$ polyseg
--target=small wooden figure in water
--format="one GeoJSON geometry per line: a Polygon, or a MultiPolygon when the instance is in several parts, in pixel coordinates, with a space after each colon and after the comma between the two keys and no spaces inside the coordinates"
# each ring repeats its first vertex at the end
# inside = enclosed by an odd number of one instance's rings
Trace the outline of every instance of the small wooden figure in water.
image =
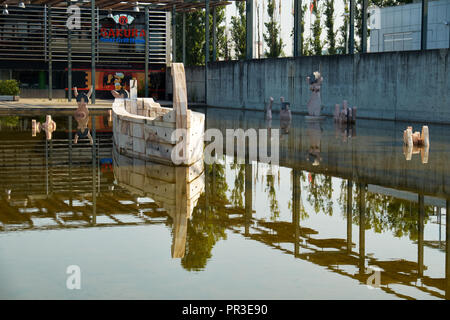
{"type": "Polygon", "coordinates": [[[42,123],[42,124],[33,119],[32,122],[32,135],[34,138],[38,132],[39,134],[41,130],[45,131],[47,140],[51,140],[52,138],[52,133],[57,130],[56,129],[56,124],[52,119],[50,115],[46,115],[46,122],[42,123]]]}
{"type": "Polygon", "coordinates": [[[407,161],[411,160],[413,154],[421,154],[421,159],[423,164],[428,163],[429,149],[429,131],[428,126],[422,126],[422,133],[418,132],[418,131],[413,133],[413,129],[412,126],[408,126],[406,130],[404,130],[403,137],[404,146],[403,147],[403,152],[407,161]]]}
{"type": "Polygon", "coordinates": [[[335,122],[343,123],[347,123],[354,124],[356,121],[356,117],[357,109],[356,107],[350,108],[349,109],[347,100],[343,100],[343,108],[344,109],[340,110],[340,105],[338,104],[335,105],[334,118],[335,122]]]}
{"type": "Polygon", "coordinates": [[[429,145],[429,131],[428,126],[423,126],[422,129],[422,134],[418,131],[417,131],[413,133],[413,129],[412,126],[408,126],[406,130],[404,130],[403,137],[403,141],[405,145],[410,146],[421,146],[428,147],[429,145]]]}
{"type": "Polygon", "coordinates": [[[323,81],[323,77],[321,76],[320,72],[316,71],[312,75],[307,77],[306,80],[308,85],[309,84],[310,85],[311,95],[310,99],[307,105],[309,116],[315,117],[319,117],[321,112],[321,98],[320,93],[321,85],[323,81]]]}

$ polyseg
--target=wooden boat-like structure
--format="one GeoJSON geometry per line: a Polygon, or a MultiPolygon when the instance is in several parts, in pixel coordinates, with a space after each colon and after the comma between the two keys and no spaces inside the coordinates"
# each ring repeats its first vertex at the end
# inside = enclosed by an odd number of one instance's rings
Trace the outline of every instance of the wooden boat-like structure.
{"type": "Polygon", "coordinates": [[[112,107],[114,146],[119,153],[141,159],[171,165],[191,165],[203,157],[204,129],[205,118],[204,114],[188,110],[185,71],[182,63],[172,63],[173,91],[173,108],[162,107],[151,98],[137,98],[137,80],[130,80],[130,99],[116,98],[112,107]],[[176,129],[183,129],[185,133],[181,138],[177,136],[176,129]],[[179,152],[182,145],[185,151],[179,152]],[[174,162],[174,155],[179,155],[174,162]]]}
{"type": "Polygon", "coordinates": [[[180,166],[166,165],[138,159],[118,154],[117,150],[113,150],[114,176],[119,186],[140,197],[147,197],[153,200],[159,207],[164,209],[173,220],[173,236],[171,252],[173,258],[184,258],[187,232],[187,222],[191,215],[205,187],[204,168],[204,162],[202,158],[190,166],[180,166]]]}

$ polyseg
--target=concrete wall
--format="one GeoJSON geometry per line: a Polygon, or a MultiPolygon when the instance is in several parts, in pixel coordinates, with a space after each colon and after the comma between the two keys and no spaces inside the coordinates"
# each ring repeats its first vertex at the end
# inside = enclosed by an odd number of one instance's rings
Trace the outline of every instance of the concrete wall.
{"type": "MultiPolygon", "coordinates": [[[[187,87],[187,91],[189,102],[205,102],[205,82],[204,67],[198,66],[192,67],[185,67],[185,71],[187,87]]],[[[166,91],[168,94],[168,99],[172,100],[172,91],[173,93],[172,84],[172,80],[170,68],[168,66],[166,77],[166,91]]]]}
{"type": "MultiPolygon", "coordinates": [[[[244,61],[212,62],[208,68],[208,95],[207,104],[211,106],[253,109],[263,110],[265,104],[270,96],[275,97],[274,111],[279,110],[279,97],[283,96],[289,101],[294,112],[306,114],[310,92],[305,77],[313,72],[320,69],[324,78],[321,94],[322,94],[323,114],[332,115],[335,103],[341,103],[343,99],[348,99],[350,106],[358,106],[358,117],[378,119],[450,123],[450,77],[448,48],[438,50],[390,52],[347,55],[317,56],[294,58],[266,59],[244,61]]],[[[202,87],[200,67],[194,69],[185,68],[189,94],[194,89],[189,86],[202,87]]]]}

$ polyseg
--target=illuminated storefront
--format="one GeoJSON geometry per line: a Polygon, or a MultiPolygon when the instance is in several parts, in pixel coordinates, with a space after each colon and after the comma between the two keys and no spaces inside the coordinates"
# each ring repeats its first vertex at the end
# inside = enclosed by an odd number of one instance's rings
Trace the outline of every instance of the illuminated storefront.
{"type": "Polygon", "coordinates": [[[16,79],[21,82],[21,97],[49,97],[60,98],[67,97],[69,85],[87,90],[95,80],[96,98],[112,98],[110,90],[128,86],[130,79],[137,78],[143,96],[146,86],[145,75],[148,74],[148,95],[157,98],[165,97],[165,86],[166,64],[168,60],[168,29],[170,14],[163,10],[148,8],[139,12],[96,8],[92,11],[89,3],[79,7],[79,28],[69,29],[67,22],[73,13],[67,7],[67,3],[62,1],[53,6],[41,4],[27,4],[25,8],[19,7],[17,2],[6,7],[0,13],[0,79],[16,79]],[[95,78],[91,76],[94,67],[95,78]]]}

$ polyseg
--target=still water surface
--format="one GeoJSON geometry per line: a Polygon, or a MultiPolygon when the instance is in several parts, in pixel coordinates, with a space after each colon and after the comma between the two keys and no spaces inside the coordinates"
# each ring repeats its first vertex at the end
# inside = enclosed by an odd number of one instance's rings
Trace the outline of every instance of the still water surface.
{"type": "MultiPolygon", "coordinates": [[[[85,141],[71,144],[71,116],[55,115],[58,130],[47,143],[42,133],[31,138],[31,116],[0,116],[0,298],[5,299],[433,299],[448,299],[450,295],[449,249],[445,242],[448,235],[446,209],[450,195],[450,129],[444,126],[430,125],[431,146],[429,150],[415,150],[407,162],[402,145],[403,123],[360,120],[353,128],[338,128],[330,118],[318,123],[305,121],[304,116],[295,116],[288,131],[281,134],[280,167],[254,161],[239,165],[232,154],[225,155],[216,165],[197,164],[195,168],[178,169],[120,156],[112,148],[111,125],[106,116],[95,116],[96,140],[95,149],[85,141]],[[81,270],[81,290],[66,289],[66,267],[77,264],[81,270]],[[181,188],[189,188],[190,194],[183,198],[176,196],[181,188]],[[368,278],[379,270],[379,286],[368,278]]],[[[206,118],[207,127],[223,130],[234,128],[280,128],[277,117],[267,124],[262,113],[209,109],[206,118]]]]}

